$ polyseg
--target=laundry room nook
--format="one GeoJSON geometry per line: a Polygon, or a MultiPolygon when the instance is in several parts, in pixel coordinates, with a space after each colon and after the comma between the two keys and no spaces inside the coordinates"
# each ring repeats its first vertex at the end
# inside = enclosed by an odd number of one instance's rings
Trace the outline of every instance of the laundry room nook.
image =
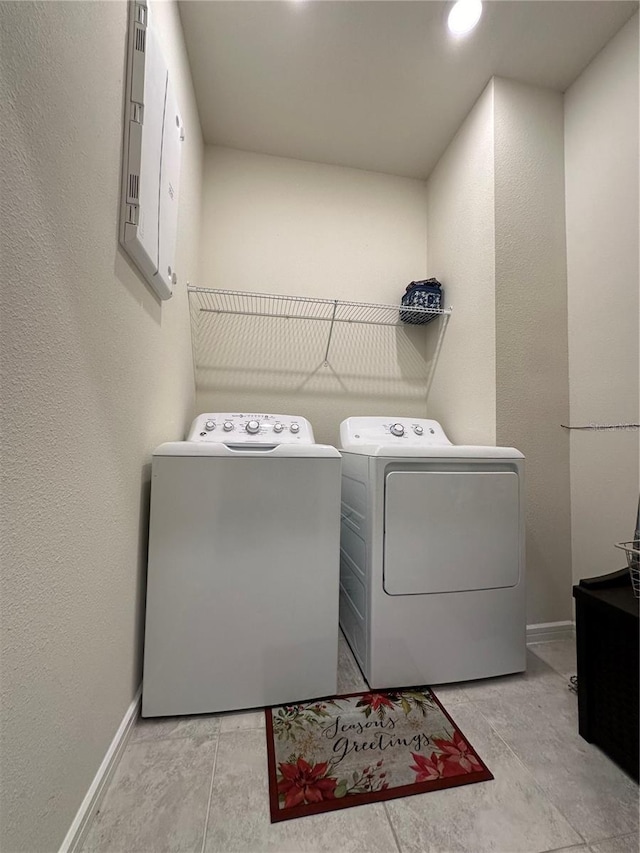
{"type": "Polygon", "coordinates": [[[2,156],[2,484],[0,585],[0,852],[5,853],[559,853],[635,853],[638,849],[638,607],[640,596],[640,274],[639,11],[634,0],[59,0],[0,2],[0,90],[6,114],[2,156]]]}

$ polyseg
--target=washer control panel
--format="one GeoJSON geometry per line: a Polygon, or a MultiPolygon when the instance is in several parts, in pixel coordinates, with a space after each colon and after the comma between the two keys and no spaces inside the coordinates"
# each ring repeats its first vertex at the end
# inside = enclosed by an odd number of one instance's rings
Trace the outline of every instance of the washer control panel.
{"type": "Polygon", "coordinates": [[[351,417],[342,422],[340,428],[341,447],[346,450],[350,448],[362,446],[384,446],[396,443],[401,446],[407,447],[411,446],[420,447],[443,445],[452,445],[438,421],[429,419],[378,417],[351,417]]]}
{"type": "Polygon", "coordinates": [[[204,441],[231,445],[252,444],[274,445],[283,444],[315,444],[311,423],[301,416],[257,413],[226,413],[205,413],[196,417],[187,436],[187,441],[204,441]]]}

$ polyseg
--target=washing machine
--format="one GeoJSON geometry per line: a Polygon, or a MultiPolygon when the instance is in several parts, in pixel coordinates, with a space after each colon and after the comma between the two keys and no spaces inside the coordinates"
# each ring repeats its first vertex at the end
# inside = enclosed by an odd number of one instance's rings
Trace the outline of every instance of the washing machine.
{"type": "Polygon", "coordinates": [[[452,445],[438,422],[426,419],[371,417],[350,417],[341,424],[342,469],[340,591],[340,625],[371,688],[377,689],[463,681],[525,670],[524,456],[516,448],[452,445]]]}
{"type": "Polygon", "coordinates": [[[186,441],[161,444],[153,453],[142,706],[142,716],[186,715],[282,704],[336,693],[339,579],[339,521],[341,456],[335,448],[315,443],[311,423],[299,416],[250,413],[205,413],[196,418],[186,441]]]}

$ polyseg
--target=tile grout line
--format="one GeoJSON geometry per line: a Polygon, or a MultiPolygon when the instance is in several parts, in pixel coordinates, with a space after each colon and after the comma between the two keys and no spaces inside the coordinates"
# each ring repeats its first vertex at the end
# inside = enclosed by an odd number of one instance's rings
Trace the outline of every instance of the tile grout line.
{"type": "Polygon", "coordinates": [[[605,838],[600,839],[589,842],[585,842],[589,845],[593,845],[600,844],[615,840],[631,838],[632,839],[636,839],[639,837],[639,833],[630,832],[626,832],[618,835],[608,836],[605,838]]]}
{"type": "Polygon", "coordinates": [[[383,809],[387,818],[398,852],[398,853],[402,853],[402,849],[392,820],[388,810],[386,802],[382,802],[383,809]]]}
{"type": "Polygon", "coordinates": [[[212,732],[208,734],[198,735],[191,734],[158,736],[138,738],[134,740],[133,737],[130,741],[131,744],[160,743],[170,741],[193,740],[194,737],[202,737],[206,738],[212,735],[217,735],[217,732],[212,732]]]}
{"type": "MultiPolygon", "coordinates": [[[[533,773],[518,754],[496,729],[485,715],[480,707],[476,704],[476,710],[499,740],[501,741],[527,774],[544,797],[558,812],[571,828],[582,840],[581,844],[571,845],[571,847],[577,847],[583,845],[589,845],[589,843],[583,835],[567,816],[561,808],[555,803],[546,789],[538,780],[533,773]]],[[[550,851],[543,851],[543,853],[553,853],[553,849],[550,851]]],[[[557,850],[562,848],[554,848],[557,850]]]]}
{"type": "Polygon", "coordinates": [[[201,853],[205,852],[206,842],[212,797],[214,778],[217,762],[217,757],[220,740],[220,731],[218,731],[216,739],[216,745],[214,754],[209,793],[203,831],[203,837],[201,849],[201,853]]]}

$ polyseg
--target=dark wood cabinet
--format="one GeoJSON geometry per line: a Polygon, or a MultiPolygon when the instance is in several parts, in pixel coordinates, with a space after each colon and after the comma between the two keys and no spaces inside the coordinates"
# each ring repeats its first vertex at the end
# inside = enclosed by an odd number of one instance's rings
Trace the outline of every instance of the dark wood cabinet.
{"type": "Polygon", "coordinates": [[[639,773],[639,601],[634,597],[627,569],[600,577],[583,580],[572,589],[576,604],[576,630],[579,716],[579,733],[585,740],[596,745],[637,781],[639,773]]]}

